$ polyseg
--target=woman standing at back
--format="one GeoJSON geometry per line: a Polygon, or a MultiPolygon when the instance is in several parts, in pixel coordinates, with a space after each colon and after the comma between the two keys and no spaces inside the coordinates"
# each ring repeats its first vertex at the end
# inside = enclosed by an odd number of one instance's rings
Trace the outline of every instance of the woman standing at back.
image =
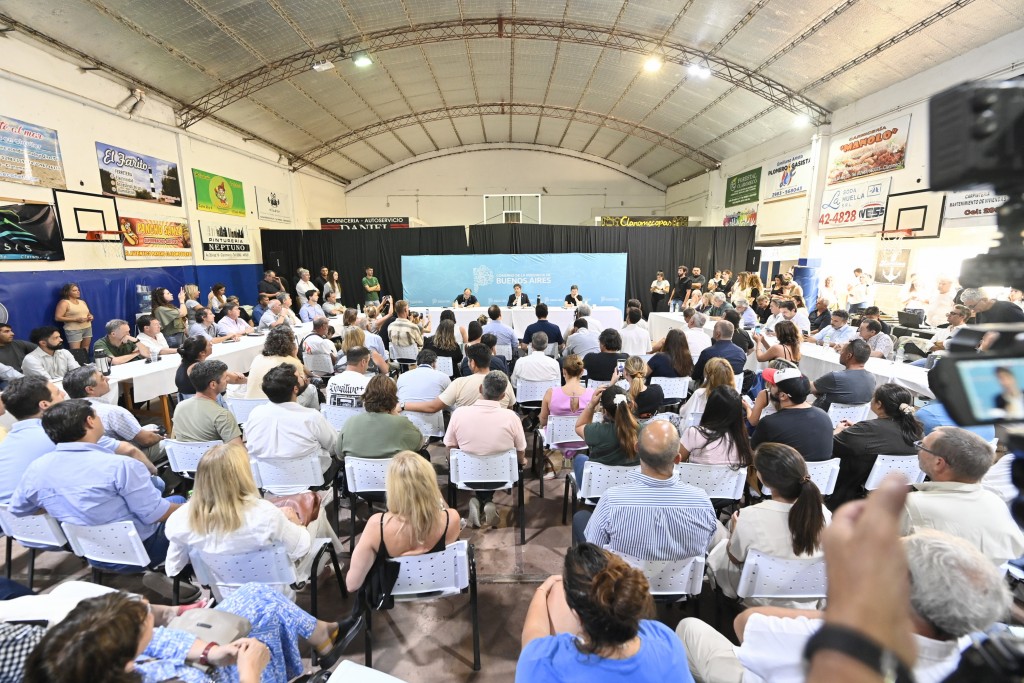
{"type": "Polygon", "coordinates": [[[55,320],[63,324],[65,334],[70,349],[84,348],[87,352],[91,346],[93,317],[86,302],[80,298],[80,286],[75,283],[67,283],[61,289],[60,298],[55,311],[55,320]]]}

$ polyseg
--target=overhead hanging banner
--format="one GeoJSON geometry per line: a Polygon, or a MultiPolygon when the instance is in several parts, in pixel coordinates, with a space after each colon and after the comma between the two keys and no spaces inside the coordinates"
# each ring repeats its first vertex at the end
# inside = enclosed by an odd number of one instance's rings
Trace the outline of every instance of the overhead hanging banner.
{"type": "Polygon", "coordinates": [[[811,149],[777,158],[765,166],[765,178],[763,198],[765,203],[803,196],[808,192],[814,170],[812,164],[811,149]]]}
{"type": "Polygon", "coordinates": [[[0,115],[0,180],[59,189],[66,188],[65,174],[59,144],[57,131],[52,129],[0,115]]]}
{"type": "Polygon", "coordinates": [[[239,181],[196,169],[192,170],[196,195],[197,208],[200,210],[234,216],[246,216],[243,184],[239,181]]]}
{"type": "Polygon", "coordinates": [[[291,223],[291,208],[289,195],[283,191],[255,186],[257,214],[258,219],[278,223],[291,223]]]}
{"type": "Polygon", "coordinates": [[[243,224],[224,224],[213,221],[202,220],[200,224],[200,233],[203,255],[203,259],[208,261],[245,260],[249,259],[251,255],[251,245],[247,226],[243,224]]]}
{"type": "Polygon", "coordinates": [[[182,221],[171,219],[151,219],[120,216],[119,221],[125,257],[126,260],[157,259],[190,259],[192,255],[190,230],[188,224],[182,221]]]}
{"type": "Polygon", "coordinates": [[[117,196],[175,206],[182,206],[181,191],[177,164],[104,143],[95,142],[102,192],[106,196],[117,196]]]}
{"type": "Polygon", "coordinates": [[[891,183],[891,178],[883,178],[855,183],[838,188],[824,190],[821,200],[821,212],[819,218],[819,229],[827,229],[863,225],[883,225],[885,216],[887,199],[891,183]]]}
{"type": "Polygon", "coordinates": [[[849,134],[838,134],[833,136],[827,161],[827,184],[831,185],[874,174],[891,172],[905,167],[907,141],[911,117],[908,115],[853,131],[849,134]]]}
{"type": "Polygon", "coordinates": [[[756,202],[759,198],[762,168],[758,167],[727,178],[725,204],[725,208],[756,202]]]}
{"type": "Polygon", "coordinates": [[[989,190],[966,192],[951,192],[947,194],[944,218],[953,219],[990,215],[994,215],[1000,206],[1010,199],[1007,195],[998,195],[994,192],[989,190]]]}
{"type": "Polygon", "coordinates": [[[320,221],[322,230],[372,230],[402,228],[410,228],[411,222],[409,217],[322,217],[320,221]]]}
{"type": "Polygon", "coordinates": [[[53,206],[45,204],[10,204],[0,206],[0,260],[30,260],[61,261],[65,260],[62,235],[53,206]]]}
{"type": "Polygon", "coordinates": [[[690,219],[686,216],[601,216],[595,221],[598,226],[643,227],[687,227],[690,219]]]}

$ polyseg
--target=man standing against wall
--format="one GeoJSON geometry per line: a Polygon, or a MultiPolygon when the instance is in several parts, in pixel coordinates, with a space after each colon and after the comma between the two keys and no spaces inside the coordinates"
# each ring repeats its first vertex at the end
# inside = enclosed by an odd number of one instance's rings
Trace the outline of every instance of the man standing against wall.
{"type": "Polygon", "coordinates": [[[364,307],[374,305],[378,305],[380,298],[379,292],[382,290],[378,279],[374,275],[374,270],[372,266],[366,266],[365,271],[365,276],[361,282],[364,289],[364,307]]]}

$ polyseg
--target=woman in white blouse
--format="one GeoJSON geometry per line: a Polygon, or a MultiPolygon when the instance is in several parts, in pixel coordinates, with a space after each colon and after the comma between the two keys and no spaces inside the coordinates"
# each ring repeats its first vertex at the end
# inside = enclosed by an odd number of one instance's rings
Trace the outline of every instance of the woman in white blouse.
{"type": "Polygon", "coordinates": [[[297,577],[308,577],[317,550],[314,539],[333,536],[325,515],[321,514],[308,527],[301,525],[295,512],[289,508],[280,508],[261,498],[253,477],[246,448],[237,444],[223,444],[212,448],[204,454],[198,465],[192,498],[168,517],[165,530],[169,545],[166,562],[166,572],[170,577],[177,574],[190,562],[189,551],[223,555],[254,551],[275,543],[282,544],[296,568],[297,577]]]}
{"type": "Polygon", "coordinates": [[[726,386],[735,387],[734,373],[729,362],[722,358],[712,358],[707,361],[704,370],[704,381],[700,388],[696,389],[687,401],[681,406],[680,411],[681,420],[684,426],[700,424],[701,415],[704,413],[709,392],[719,386],[726,386]]]}
{"type": "MultiPolygon", "coordinates": [[[[822,556],[821,535],[825,527],[831,520],[831,513],[825,508],[820,490],[809,477],[805,461],[798,451],[789,446],[777,443],[764,443],[754,453],[754,467],[761,482],[770,489],[772,498],[734,513],[729,525],[730,539],[721,541],[708,555],[708,565],[714,581],[726,596],[734,598],[748,553],[751,549],[781,559],[814,558],[822,556]]],[[[817,609],[816,601],[806,602],[770,599],[747,599],[744,604],[811,609],[817,609]]]]}

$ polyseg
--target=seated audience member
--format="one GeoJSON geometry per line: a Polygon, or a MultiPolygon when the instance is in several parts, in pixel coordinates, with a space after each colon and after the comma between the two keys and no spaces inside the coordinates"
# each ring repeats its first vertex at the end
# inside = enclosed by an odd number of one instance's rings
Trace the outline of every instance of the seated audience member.
{"type": "Polygon", "coordinates": [[[557,344],[560,351],[563,348],[565,343],[560,328],[547,320],[549,312],[547,304],[541,303],[534,308],[537,320],[526,328],[523,338],[519,342],[520,348],[527,349],[528,343],[536,332],[544,332],[548,338],[549,344],[557,344]]]}
{"type": "Polygon", "coordinates": [[[858,330],[852,327],[848,323],[849,313],[842,309],[831,312],[830,324],[822,328],[812,336],[817,345],[831,346],[844,344],[853,339],[858,338],[858,330]]]}
{"type": "Polygon", "coordinates": [[[370,350],[362,346],[355,346],[347,349],[345,357],[345,370],[331,377],[326,388],[327,402],[334,406],[359,407],[362,403],[362,396],[371,378],[368,372],[371,355],[370,350]]]}
{"type": "Polygon", "coordinates": [[[446,320],[439,323],[435,332],[432,336],[424,340],[423,348],[432,350],[437,357],[447,357],[451,359],[453,371],[451,379],[460,376],[463,357],[463,352],[455,335],[455,325],[452,321],[446,320]]]}
{"type": "Polygon", "coordinates": [[[517,360],[511,376],[512,388],[518,390],[520,380],[536,382],[558,382],[560,378],[560,368],[557,360],[545,354],[548,343],[548,336],[543,332],[535,332],[532,337],[530,351],[528,355],[517,360]]]}
{"type": "Polygon", "coordinates": [[[757,314],[746,299],[739,298],[734,300],[733,304],[737,313],[739,314],[743,328],[751,329],[758,323],[757,314]]]}
{"type": "Polygon", "coordinates": [[[273,296],[280,292],[284,291],[284,287],[280,277],[272,270],[268,270],[264,272],[264,277],[258,283],[258,291],[273,296]]]}
{"type": "MultiPolygon", "coordinates": [[[[239,309],[239,319],[252,327],[254,326],[251,316],[242,305],[238,297],[233,295],[227,297],[227,304],[235,304],[239,309]]],[[[224,316],[224,309],[221,310],[221,318],[224,316]]],[[[217,319],[218,323],[220,319],[217,319]]]]}
{"type": "Polygon", "coordinates": [[[142,358],[150,358],[149,348],[138,344],[138,340],[130,336],[130,327],[127,321],[119,319],[113,319],[108,322],[105,327],[106,334],[95,342],[93,351],[103,350],[108,356],[112,365],[116,365],[142,358]]]}
{"type": "Polygon", "coordinates": [[[301,323],[292,309],[293,302],[291,297],[287,292],[282,292],[275,296],[281,302],[281,307],[279,315],[284,316],[288,325],[293,326],[297,326],[301,323]]]}
{"type": "Polygon", "coordinates": [[[593,316],[590,305],[582,302],[576,309],[576,319],[581,319],[586,320],[589,328],[594,334],[598,334],[604,327],[600,320],[593,316]]]}
{"type": "Polygon", "coordinates": [[[810,332],[813,334],[823,331],[831,325],[831,319],[830,302],[828,298],[824,296],[819,296],[816,301],[815,309],[808,314],[810,326],[810,332]]]}
{"type": "Polygon", "coordinates": [[[347,589],[354,594],[363,586],[367,577],[377,563],[388,559],[443,551],[446,546],[457,541],[461,529],[459,513],[447,506],[438,486],[436,474],[429,461],[409,449],[394,455],[388,466],[388,472],[385,480],[387,511],[371,515],[356,545],[346,577],[347,589]]]}
{"type": "MultiPolygon", "coordinates": [[[[428,401],[418,401],[406,403],[405,410],[427,413],[435,413],[448,408],[459,408],[473,404],[480,398],[483,380],[491,370],[491,353],[485,344],[471,344],[466,350],[469,372],[456,379],[437,397],[428,401]]],[[[502,408],[511,408],[515,403],[515,396],[510,383],[506,383],[503,396],[499,400],[502,408]]]]}
{"type": "MultiPolygon", "coordinates": [[[[104,436],[103,424],[89,403],[80,399],[72,399],[49,406],[43,414],[41,423],[46,435],[55,444],[55,449],[30,463],[10,499],[10,512],[17,516],[35,515],[44,510],[58,521],[85,526],[95,526],[120,521],[132,521],[150,557],[150,570],[164,563],[168,545],[164,532],[164,522],[186,500],[178,495],[163,499],[150,480],[150,473],[142,463],[112,453],[97,442],[104,436]]],[[[89,561],[94,566],[116,572],[144,571],[142,567],[89,561]]],[[[160,580],[150,587],[166,591],[171,588],[171,580],[157,573],[160,580]]],[[[187,586],[187,592],[194,601],[200,592],[193,586],[187,586]]]]}
{"type": "Polygon", "coordinates": [[[393,354],[396,358],[398,354],[394,347],[405,348],[416,347],[416,352],[423,347],[424,341],[421,328],[409,320],[409,303],[405,300],[398,300],[394,305],[395,318],[388,327],[387,332],[393,354]]]}
{"type": "MultiPolygon", "coordinates": [[[[8,382],[14,379],[20,378],[24,376],[21,372],[3,364],[0,364],[0,391],[2,391],[6,386],[8,382]]],[[[0,441],[6,433],[6,429],[2,432],[0,432],[0,441]]]]}
{"type": "MultiPolygon", "coordinates": [[[[165,330],[165,341],[176,348],[182,340],[187,326],[188,309],[185,305],[186,295],[183,287],[178,294],[178,305],[174,305],[174,297],[168,289],[161,287],[152,290],[150,302],[152,317],[156,318],[160,325],[159,331],[165,330]]],[[[136,328],[142,332],[141,319],[136,321],[136,328]]],[[[215,315],[219,309],[219,307],[214,309],[215,315]]]]}
{"type": "MultiPolygon", "coordinates": [[[[958,427],[940,400],[936,398],[931,400],[924,406],[916,410],[915,416],[922,425],[924,435],[927,435],[939,427],[958,427]]],[[[964,426],[963,428],[983,438],[986,442],[991,443],[996,437],[994,425],[964,426]]],[[[928,376],[928,384],[932,393],[936,394],[938,387],[938,378],[933,372],[929,371],[928,376]]]]}
{"type": "Polygon", "coordinates": [[[270,295],[262,292],[258,294],[258,302],[253,308],[251,316],[253,326],[259,326],[262,316],[269,308],[270,295]]]}
{"type": "MultiPolygon", "coordinates": [[[[188,376],[196,391],[194,397],[181,402],[175,408],[173,418],[173,438],[180,441],[193,442],[219,441],[242,444],[241,431],[234,415],[218,403],[218,398],[226,389],[228,381],[226,364],[217,360],[205,360],[195,364],[188,376]]],[[[249,387],[254,382],[250,377],[249,387]]]]}
{"type": "MultiPolygon", "coordinates": [[[[475,341],[471,341],[466,347],[475,343],[481,344],[489,350],[491,355],[489,365],[489,370],[497,370],[503,372],[509,377],[511,374],[508,363],[504,356],[497,353],[497,339],[495,335],[490,333],[482,334],[475,341]]],[[[463,377],[472,374],[469,364],[469,358],[467,353],[463,358],[460,368],[460,376],[463,377]]],[[[482,326],[476,321],[472,321],[469,326],[471,338],[474,333],[480,333],[482,326]]],[[[517,353],[517,349],[513,348],[512,353],[514,357],[517,353]]]]}
{"type": "Polygon", "coordinates": [[[530,296],[522,291],[522,287],[518,282],[513,285],[514,292],[508,296],[507,307],[531,307],[530,296]]]}
{"type": "Polygon", "coordinates": [[[603,465],[616,466],[632,466],[637,464],[637,444],[639,425],[634,413],[635,406],[627,391],[612,383],[597,389],[576,422],[576,432],[586,443],[590,453],[576,455],[572,462],[577,483],[582,482],[584,464],[590,460],[603,465]],[[602,411],[602,421],[594,422],[594,414],[599,404],[602,411]]]}
{"type": "Polygon", "coordinates": [[[388,458],[401,451],[407,450],[418,451],[423,445],[423,435],[410,420],[401,414],[404,406],[399,400],[395,381],[386,375],[376,375],[370,379],[362,395],[364,412],[351,416],[337,435],[335,452],[341,457],[353,456],[363,458],[388,458]]]}
{"type": "Polygon", "coordinates": [[[758,323],[762,325],[766,324],[769,318],[773,315],[772,308],[770,304],[769,296],[763,295],[756,297],[752,307],[757,317],[758,323]]]}
{"type": "Polygon", "coordinates": [[[869,306],[864,309],[861,318],[861,323],[865,320],[874,320],[878,322],[882,329],[882,333],[886,335],[891,334],[891,327],[881,319],[881,315],[879,307],[875,306],[869,306]]]}
{"type": "Polygon", "coordinates": [[[573,516],[573,538],[575,543],[589,542],[623,556],[645,561],[677,560],[705,555],[717,530],[717,520],[711,501],[703,490],[681,482],[675,474],[674,465],[679,459],[679,432],[668,421],[656,420],[641,428],[638,441],[640,472],[630,474],[630,483],[609,488],[602,496],[594,512],[580,510],[573,516]]]}
{"type": "Polygon", "coordinates": [[[733,386],[718,386],[707,394],[706,406],[698,424],[684,429],[681,435],[678,450],[680,461],[708,465],[726,465],[734,469],[749,467],[751,463],[752,453],[745,421],[747,408],[733,386]]]}
{"type": "MultiPolygon", "coordinates": [[[[175,380],[179,402],[192,397],[195,393],[195,388],[189,378],[189,374],[196,363],[207,359],[212,354],[212,342],[204,337],[185,338],[182,344],[178,349],[178,353],[181,358],[181,362],[176,371],[175,380]]],[[[246,384],[247,380],[246,376],[232,371],[227,371],[226,377],[229,384],[246,384]]],[[[222,398],[218,396],[218,403],[225,405],[222,398]]]]}
{"type": "Polygon", "coordinates": [[[641,309],[632,307],[627,309],[626,319],[627,323],[619,332],[622,342],[622,351],[628,355],[644,355],[651,352],[651,340],[649,332],[638,324],[642,319],[641,309]]]}
{"type": "Polygon", "coordinates": [[[599,681],[603,683],[671,681],[678,683],[693,683],[687,669],[687,654],[679,640],[664,624],[651,618],[655,612],[647,578],[617,555],[594,544],[586,543],[568,548],[562,575],[549,577],[535,592],[527,612],[522,635],[522,649],[516,668],[516,683],[539,681],[599,681]]]}
{"type": "Polygon", "coordinates": [[[818,378],[811,385],[812,392],[817,398],[813,405],[827,412],[832,403],[853,404],[862,404],[870,402],[874,394],[876,381],[874,376],[863,367],[870,356],[870,348],[864,340],[854,339],[844,346],[839,358],[844,370],[831,372],[818,378]]]}
{"type": "Polygon", "coordinates": [[[152,463],[159,465],[166,461],[163,442],[164,438],[157,430],[144,428],[130,411],[118,405],[106,402],[102,398],[110,392],[110,384],[108,378],[98,371],[94,365],[86,365],[71,371],[64,379],[63,388],[70,399],[86,399],[92,406],[103,424],[105,435],[111,438],[130,443],[140,449],[152,463]]]}
{"type": "MultiPolygon", "coordinates": [[[[301,406],[297,400],[307,386],[306,377],[291,364],[283,363],[265,373],[261,382],[263,392],[270,401],[252,409],[245,423],[245,439],[250,457],[256,461],[276,459],[305,459],[315,455],[318,459],[322,473],[327,473],[333,463],[334,445],[336,433],[327,420],[318,410],[301,406]]],[[[270,489],[275,494],[300,493],[308,488],[299,486],[270,489]]]]}
{"type": "MultiPolygon", "coordinates": [[[[687,327],[683,330],[686,337],[688,346],[694,362],[697,362],[702,352],[711,346],[712,340],[710,336],[705,333],[704,329],[707,319],[704,314],[699,312],[689,307],[682,310],[687,327]]],[[[654,350],[661,350],[657,346],[654,350]]]]}
{"type": "Polygon", "coordinates": [[[608,382],[612,377],[615,372],[619,361],[625,361],[629,356],[621,351],[622,343],[619,331],[609,328],[602,331],[598,337],[599,345],[599,353],[590,353],[583,357],[584,364],[588,380],[608,382]]]}
{"type": "Polygon", "coordinates": [[[35,375],[44,377],[54,380],[61,380],[71,370],[81,366],[69,351],[60,348],[63,341],[57,328],[53,326],[44,326],[31,330],[30,339],[37,347],[25,356],[22,362],[21,372],[25,375],[35,375]]]}
{"type": "Polygon", "coordinates": [[[723,386],[735,388],[735,376],[729,363],[724,358],[711,358],[705,366],[703,383],[690,396],[680,409],[680,417],[683,425],[700,423],[700,417],[705,411],[708,395],[717,387],[723,386]]]}
{"type": "Polygon", "coordinates": [[[242,309],[237,303],[229,302],[223,308],[224,315],[217,324],[216,331],[221,336],[237,339],[246,334],[253,332],[253,328],[241,318],[242,309]]]}
{"type": "Polygon", "coordinates": [[[877,387],[871,402],[871,410],[877,418],[854,423],[844,420],[836,427],[832,455],[842,460],[835,490],[828,502],[831,510],[848,501],[863,497],[863,487],[878,454],[914,456],[918,451],[915,444],[923,435],[922,427],[914,415],[912,394],[906,389],[894,383],[886,383],[877,387]]]}
{"type": "Polygon", "coordinates": [[[833,458],[832,427],[831,420],[826,412],[807,403],[807,399],[810,394],[810,381],[796,368],[777,369],[768,368],[761,372],[767,386],[756,398],[748,420],[756,427],[751,440],[752,446],[770,442],[785,444],[795,449],[808,461],[823,461],[833,458]],[[770,402],[776,412],[762,417],[762,413],[770,402]]]}
{"type": "Polygon", "coordinates": [[[312,321],[315,317],[325,317],[325,313],[319,302],[319,291],[312,289],[306,293],[306,302],[301,305],[299,316],[300,320],[307,323],[312,321]]]}
{"type": "Polygon", "coordinates": [[[791,321],[781,320],[775,325],[774,334],[754,334],[755,348],[755,354],[758,362],[767,362],[777,359],[798,363],[801,357],[801,336],[799,331],[791,321]]]}
{"type": "Polygon", "coordinates": [[[390,341],[389,334],[389,327],[395,320],[395,312],[390,296],[385,296],[382,300],[381,306],[368,306],[364,307],[365,320],[363,325],[366,331],[374,333],[390,341]]]}
{"type": "Polygon", "coordinates": [[[682,330],[674,328],[668,331],[659,352],[652,355],[646,362],[647,367],[646,372],[648,377],[687,378],[693,374],[693,366],[694,362],[689,349],[686,336],[682,330]]]}
{"type": "MultiPolygon", "coordinates": [[[[911,351],[920,351],[921,355],[928,355],[940,350],[945,350],[947,344],[951,338],[964,328],[972,312],[966,306],[956,305],[946,314],[947,327],[937,328],[929,341],[922,340],[921,348],[912,342],[906,343],[906,348],[911,351]]],[[[929,361],[926,357],[915,362],[914,365],[926,367],[929,361]]]]}
{"type": "Polygon", "coordinates": [[[221,283],[216,283],[211,286],[211,290],[208,294],[208,300],[207,305],[218,319],[222,316],[223,309],[227,302],[225,285],[221,283]]]}
{"type": "MultiPolygon", "coordinates": [[[[443,309],[439,317],[439,322],[446,320],[451,320],[455,325],[461,339],[464,345],[472,342],[467,332],[467,328],[459,325],[456,320],[454,312],[450,309],[443,309]]],[[[479,339],[479,334],[476,338],[479,339]]]]}
{"type": "Polygon", "coordinates": [[[763,324],[764,329],[774,331],[775,325],[783,319],[780,305],[782,300],[775,297],[770,300],[769,306],[770,314],[767,319],[763,324]]]}
{"type": "Polygon", "coordinates": [[[83,600],[43,636],[40,628],[40,643],[25,662],[25,683],[75,683],[79,681],[176,681],[203,682],[232,680],[241,683],[288,680],[304,672],[300,640],[309,643],[319,654],[319,664],[326,669],[337,663],[357,631],[348,632],[340,623],[318,621],[272,587],[249,582],[241,586],[214,609],[242,617],[251,627],[247,636],[222,645],[197,638],[192,632],[167,627],[180,608],[151,605],[137,595],[115,592],[83,600]],[[90,643],[94,646],[67,648],[69,642],[90,643]]]}
{"type": "Polygon", "coordinates": [[[962,538],[998,566],[1024,555],[1024,537],[1006,505],[998,495],[983,488],[981,481],[993,463],[994,454],[991,445],[978,435],[957,427],[940,427],[924,437],[917,445],[919,466],[930,480],[913,485],[914,490],[906,497],[903,532],[909,534],[925,529],[935,529],[962,538]]]}
{"type": "MultiPolygon", "coordinates": [[[[810,478],[804,458],[796,450],[783,444],[765,443],[758,447],[752,458],[759,482],[771,490],[771,499],[746,507],[732,516],[729,526],[729,538],[717,544],[708,557],[708,566],[716,584],[727,597],[735,599],[745,560],[750,550],[756,550],[773,558],[790,559],[822,558],[821,535],[831,518],[831,514],[825,506],[820,490],[810,478]]],[[[795,608],[815,606],[816,600],[806,601],[749,598],[743,601],[747,606],[764,605],[795,608]]]]}
{"type": "Polygon", "coordinates": [[[358,327],[348,327],[342,336],[341,347],[342,355],[337,358],[335,365],[336,369],[344,368],[347,363],[346,355],[349,349],[357,347],[366,348],[370,354],[370,362],[367,367],[368,372],[388,374],[390,367],[384,356],[383,342],[378,335],[365,331],[358,327]]]}
{"type": "Polygon", "coordinates": [[[965,306],[974,312],[975,318],[974,324],[1019,323],[1024,322],[1024,310],[1014,302],[996,300],[986,297],[981,289],[969,288],[960,292],[960,299],[965,306]]]}
{"type": "MultiPolygon", "coordinates": [[[[514,351],[518,349],[519,345],[519,339],[514,329],[503,323],[501,308],[496,305],[491,305],[488,309],[489,322],[482,327],[482,332],[495,335],[498,345],[507,345],[514,351]]],[[[530,306],[528,299],[524,306],[530,306]]]]}
{"type": "MultiPolygon", "coordinates": [[[[518,415],[502,403],[509,390],[509,378],[499,371],[489,371],[481,376],[478,400],[453,412],[443,443],[450,448],[455,448],[477,456],[499,455],[510,450],[516,451],[519,464],[525,464],[526,441],[522,423],[518,415]]],[[[494,491],[475,491],[475,497],[470,500],[468,518],[469,525],[475,528],[481,527],[480,508],[483,503],[484,522],[491,527],[497,526],[499,521],[497,510],[492,500],[494,491]]],[[[467,378],[461,378],[453,383],[453,387],[458,383],[467,378]]]]}
{"type": "Polygon", "coordinates": [[[717,291],[710,295],[712,304],[706,313],[710,319],[720,319],[726,311],[734,310],[734,306],[727,301],[727,297],[725,292],[717,291]]]}
{"type": "MultiPolygon", "coordinates": [[[[960,661],[959,639],[973,633],[986,631],[1005,615],[1011,604],[1011,597],[1000,572],[979,553],[962,540],[935,531],[907,536],[901,544],[906,556],[899,561],[909,576],[909,586],[902,589],[903,596],[909,593],[909,617],[903,617],[904,623],[913,628],[913,649],[918,655],[910,680],[932,683],[942,681],[957,668],[960,661]]],[[[744,681],[753,676],[762,681],[804,681],[806,666],[802,656],[806,642],[829,620],[835,626],[846,622],[829,619],[825,612],[768,607],[753,607],[741,613],[735,622],[735,631],[742,644],[738,647],[703,621],[693,618],[684,619],[676,629],[688,654],[688,664],[697,681],[744,681]]],[[[832,669],[833,676],[820,676],[814,681],[882,681],[882,676],[873,672],[855,676],[852,667],[864,672],[871,671],[846,655],[838,655],[842,663],[832,669]]],[[[829,618],[833,612],[832,586],[830,581],[829,618]]],[[[890,641],[878,647],[892,647],[890,641]]],[[[814,669],[821,671],[815,658],[814,669]]]]}
{"type": "Polygon", "coordinates": [[[429,349],[423,349],[417,356],[417,364],[415,368],[400,375],[397,381],[397,389],[399,401],[406,403],[416,401],[428,401],[437,397],[450,385],[452,380],[445,374],[436,369],[437,354],[429,349]]]}
{"type": "Polygon", "coordinates": [[[742,375],[746,360],[746,353],[732,342],[735,329],[732,324],[726,321],[720,321],[715,323],[711,345],[702,351],[693,368],[692,378],[697,382],[702,382],[705,364],[712,358],[722,358],[729,362],[735,374],[742,375]]]}
{"type": "MultiPolygon", "coordinates": [[[[245,398],[267,398],[262,389],[262,382],[265,375],[269,370],[287,362],[308,379],[310,375],[297,356],[297,346],[295,337],[290,327],[282,326],[273,329],[267,334],[261,354],[254,359],[249,369],[245,398]]],[[[315,387],[309,383],[300,395],[299,404],[306,408],[319,409],[319,397],[315,387]]]]}
{"type": "Polygon", "coordinates": [[[172,349],[169,345],[167,340],[161,330],[161,323],[156,317],[149,315],[143,315],[138,318],[137,325],[140,332],[137,338],[138,343],[146,347],[154,358],[159,355],[168,355],[176,353],[176,348],[172,349]]]}
{"type": "MultiPolygon", "coordinates": [[[[320,549],[317,538],[330,538],[339,554],[343,549],[323,512],[307,526],[302,523],[293,508],[277,508],[272,502],[262,499],[253,477],[249,452],[240,444],[222,444],[209,449],[198,462],[191,498],[169,517],[166,524],[166,535],[169,542],[165,570],[168,576],[176,576],[191,563],[190,552],[215,555],[253,552],[275,544],[284,548],[300,581],[308,579],[316,555],[320,549]]],[[[284,594],[294,597],[290,587],[284,587],[284,594]]]]}
{"type": "Polygon", "coordinates": [[[858,332],[860,338],[867,342],[871,350],[871,357],[887,358],[893,352],[893,343],[891,337],[887,334],[883,333],[880,321],[870,319],[866,319],[861,321],[858,332]]]}
{"type": "MultiPolygon", "coordinates": [[[[550,416],[567,416],[578,417],[592,397],[594,390],[585,388],[580,380],[584,370],[583,361],[577,354],[564,358],[561,371],[564,382],[562,386],[549,388],[543,397],[538,426],[542,429],[546,427],[550,416]]],[[[548,466],[555,475],[560,471],[564,460],[572,459],[578,450],[587,447],[584,441],[558,444],[560,454],[548,456],[548,466]]]]}
{"type": "Polygon", "coordinates": [[[304,357],[308,354],[319,355],[329,359],[332,369],[337,361],[337,349],[330,337],[331,328],[326,317],[319,317],[312,320],[312,332],[302,339],[302,344],[304,357]]]}
{"type": "Polygon", "coordinates": [[[587,354],[600,352],[600,345],[597,332],[589,329],[589,325],[588,321],[582,318],[578,318],[570,329],[567,337],[565,349],[563,350],[562,357],[567,358],[571,355],[579,356],[582,360],[587,354]]]}
{"type": "Polygon", "coordinates": [[[479,302],[476,296],[472,294],[471,288],[466,287],[463,292],[454,299],[454,307],[468,308],[477,307],[479,306],[479,302]]]}
{"type": "Polygon", "coordinates": [[[22,371],[22,364],[25,357],[34,351],[38,347],[26,341],[15,339],[13,329],[8,323],[0,323],[0,363],[20,372],[22,371]]]}
{"type": "Polygon", "coordinates": [[[191,338],[196,337],[202,337],[211,341],[211,343],[220,343],[228,339],[236,340],[242,335],[238,334],[233,334],[221,336],[218,332],[218,325],[214,321],[214,315],[211,309],[200,306],[192,308],[190,314],[193,318],[194,322],[189,326],[187,333],[187,337],[191,338]]]}
{"type": "Polygon", "coordinates": [[[725,311],[722,319],[731,323],[734,327],[732,342],[741,349],[749,356],[753,351],[755,346],[753,340],[748,332],[743,328],[739,313],[735,310],[725,311]]]}
{"type": "Polygon", "coordinates": [[[333,291],[329,291],[324,295],[324,299],[322,306],[325,315],[329,317],[334,317],[344,313],[345,309],[344,304],[338,302],[338,294],[333,291]]]}
{"type": "Polygon", "coordinates": [[[284,325],[287,326],[289,322],[287,317],[284,313],[282,303],[276,296],[269,300],[268,308],[261,316],[258,328],[260,332],[265,332],[273,328],[284,325]]]}
{"type": "Polygon", "coordinates": [[[810,323],[807,313],[802,310],[798,310],[797,305],[794,301],[784,300],[778,303],[781,318],[775,322],[777,323],[785,320],[793,323],[801,333],[805,334],[809,332],[810,328],[810,323]]]}

